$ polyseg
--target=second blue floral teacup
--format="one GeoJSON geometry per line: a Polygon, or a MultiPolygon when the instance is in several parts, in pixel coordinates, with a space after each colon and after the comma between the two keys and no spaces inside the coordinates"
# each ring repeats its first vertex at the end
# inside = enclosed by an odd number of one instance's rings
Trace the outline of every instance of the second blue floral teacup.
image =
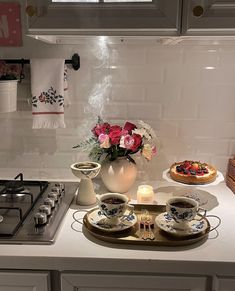
{"type": "Polygon", "coordinates": [[[203,216],[197,212],[199,212],[199,205],[197,201],[193,199],[186,197],[174,197],[169,199],[166,203],[166,210],[169,215],[175,220],[175,228],[178,229],[183,230],[188,227],[188,222],[192,221],[198,213],[200,216],[202,220],[203,216]]]}

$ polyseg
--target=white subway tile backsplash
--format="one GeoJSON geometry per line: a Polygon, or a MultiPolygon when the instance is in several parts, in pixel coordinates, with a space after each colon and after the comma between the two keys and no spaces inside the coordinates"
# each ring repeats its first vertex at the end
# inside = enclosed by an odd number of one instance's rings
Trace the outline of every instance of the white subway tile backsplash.
{"type": "Polygon", "coordinates": [[[141,119],[147,122],[150,120],[155,120],[161,118],[162,111],[162,107],[161,104],[157,103],[148,103],[146,102],[142,103],[138,103],[136,102],[135,104],[129,103],[127,106],[127,118],[136,119],[141,119]]]}
{"type": "Polygon", "coordinates": [[[202,68],[209,67],[214,67],[218,65],[219,63],[219,56],[217,51],[215,50],[208,50],[199,47],[199,48],[186,49],[183,55],[183,64],[188,68],[198,67],[202,68]]]}
{"type": "Polygon", "coordinates": [[[176,100],[177,101],[172,100],[172,102],[167,104],[163,104],[163,119],[166,120],[188,120],[195,119],[197,115],[197,108],[195,100],[180,101],[176,100]]]}
{"type": "Polygon", "coordinates": [[[235,122],[229,122],[219,121],[221,122],[215,121],[214,124],[214,128],[212,132],[212,135],[218,139],[234,139],[235,131],[235,122]]]}
{"type": "Polygon", "coordinates": [[[199,68],[193,67],[187,68],[187,67],[182,65],[182,66],[177,65],[177,66],[170,67],[166,67],[164,73],[164,83],[168,84],[172,84],[174,85],[180,83],[181,85],[184,84],[197,84],[200,82],[200,78],[201,72],[199,68]]]}
{"type": "Polygon", "coordinates": [[[214,136],[214,132],[215,128],[213,123],[204,121],[202,120],[195,120],[180,121],[178,122],[179,126],[179,132],[178,130],[179,137],[194,137],[199,138],[204,137],[204,138],[208,137],[212,138],[214,136]]]}
{"type": "Polygon", "coordinates": [[[134,122],[141,119],[149,123],[155,129],[159,139],[158,156],[148,164],[136,157],[139,168],[139,176],[147,178],[161,179],[162,171],[169,167],[172,163],[180,160],[191,159],[205,161],[213,164],[225,174],[228,158],[235,155],[235,79],[234,75],[235,67],[233,60],[235,56],[234,48],[214,46],[189,46],[182,44],[174,46],[163,46],[155,42],[134,44],[125,42],[108,45],[100,41],[95,42],[91,45],[53,46],[32,40],[26,39],[23,47],[18,50],[10,50],[4,49],[1,56],[7,58],[14,57],[63,57],[67,58],[75,52],[79,52],[81,59],[81,68],[77,71],[69,70],[69,93],[71,105],[65,108],[65,116],[66,128],[54,130],[32,130],[32,124],[31,105],[27,102],[30,97],[30,69],[26,66],[26,78],[18,87],[18,111],[0,115],[0,133],[3,137],[0,146],[0,171],[7,177],[23,171],[27,178],[58,179],[74,179],[69,166],[74,162],[88,159],[88,154],[72,147],[91,134],[91,128],[95,125],[98,115],[111,122],[123,124],[127,120],[134,122]]]}
{"type": "Polygon", "coordinates": [[[166,103],[166,104],[174,102],[179,99],[180,99],[181,88],[181,84],[179,83],[175,84],[170,84],[172,85],[166,84],[156,84],[158,85],[152,84],[148,84],[146,87],[146,100],[149,101],[161,102],[162,104],[166,103]]]}
{"type": "Polygon", "coordinates": [[[229,144],[229,155],[230,155],[234,157],[235,157],[235,140],[231,140],[229,144]]]}
{"type": "Polygon", "coordinates": [[[218,121],[218,120],[231,122],[235,122],[235,99],[228,103],[224,100],[223,99],[221,96],[219,101],[218,98],[215,98],[214,103],[210,104],[212,103],[206,101],[199,104],[198,113],[198,118],[201,119],[210,120],[208,121],[214,120],[218,121]],[[216,107],[215,105],[216,102],[216,107]]]}
{"type": "Polygon", "coordinates": [[[43,167],[42,158],[40,155],[33,153],[24,153],[22,150],[14,152],[15,153],[8,157],[7,162],[7,168],[15,168],[15,167],[24,169],[24,168],[28,169],[33,168],[39,168],[39,169],[43,167]]]}
{"type": "Polygon", "coordinates": [[[216,166],[219,171],[225,174],[227,170],[227,167],[228,161],[230,157],[229,155],[225,156],[217,156],[215,155],[211,157],[211,164],[216,166]]]}
{"type": "Polygon", "coordinates": [[[229,151],[229,141],[227,140],[213,139],[215,138],[209,139],[211,138],[202,138],[200,139],[198,138],[194,140],[196,151],[196,153],[201,154],[211,154],[212,148],[212,144],[216,145],[213,148],[213,154],[216,155],[227,155],[229,151]]]}
{"type": "Polygon", "coordinates": [[[173,138],[169,136],[170,137],[161,137],[161,151],[163,151],[166,155],[170,154],[171,155],[178,155],[182,153],[186,154],[184,155],[190,154],[190,155],[196,152],[195,151],[196,147],[193,139],[183,138],[173,138]]]}
{"type": "Polygon", "coordinates": [[[212,103],[215,99],[215,96],[217,96],[217,86],[214,84],[210,84],[200,83],[196,85],[194,84],[189,85],[186,83],[184,84],[182,84],[181,96],[181,100],[184,101],[192,100],[195,103],[200,103],[205,101],[206,100],[211,100],[212,103]]]}
{"type": "Polygon", "coordinates": [[[232,62],[234,61],[231,61],[235,59],[235,53],[234,48],[230,48],[232,47],[226,49],[224,48],[225,49],[222,48],[219,53],[220,60],[220,64],[224,66],[229,66],[234,63],[232,62]]]}
{"type": "Polygon", "coordinates": [[[105,104],[102,111],[97,113],[98,116],[100,112],[101,114],[101,115],[105,116],[106,120],[114,118],[115,119],[127,119],[127,106],[129,106],[125,103],[117,103],[111,102],[113,103],[105,104]]]}
{"type": "Polygon", "coordinates": [[[42,161],[41,161],[43,168],[48,169],[46,168],[51,168],[55,169],[59,168],[60,169],[66,168],[70,168],[70,166],[73,162],[73,155],[72,155],[69,153],[60,153],[56,155],[45,154],[40,157],[42,157],[42,161]]]}
{"type": "Polygon", "coordinates": [[[164,67],[169,67],[171,68],[179,65],[182,64],[183,54],[182,48],[176,47],[167,47],[169,46],[162,47],[154,46],[146,49],[146,61],[147,65],[153,65],[157,67],[159,66],[164,67]]]}
{"type": "Polygon", "coordinates": [[[157,136],[160,136],[162,140],[162,137],[169,137],[174,138],[178,137],[178,124],[176,121],[170,120],[162,120],[158,119],[157,121],[152,122],[152,126],[156,132],[157,136]]]}
{"type": "Polygon", "coordinates": [[[128,102],[135,102],[138,100],[139,102],[144,101],[145,97],[145,90],[144,86],[140,85],[113,85],[111,91],[111,98],[110,96],[111,101],[118,102],[126,102],[128,99],[128,102]]]}
{"type": "Polygon", "coordinates": [[[142,66],[132,66],[134,67],[129,66],[127,70],[127,78],[126,82],[131,83],[141,84],[142,83],[146,84],[150,83],[154,83],[154,84],[163,82],[164,72],[164,68],[159,66],[150,66],[144,65],[142,66]]]}
{"type": "Polygon", "coordinates": [[[130,44],[128,45],[124,45],[122,46],[118,45],[114,46],[114,45],[110,48],[109,49],[110,52],[109,57],[109,65],[112,66],[121,66],[119,65],[129,66],[144,65],[146,61],[145,60],[145,48],[143,47],[139,47],[135,45],[130,44]]]}

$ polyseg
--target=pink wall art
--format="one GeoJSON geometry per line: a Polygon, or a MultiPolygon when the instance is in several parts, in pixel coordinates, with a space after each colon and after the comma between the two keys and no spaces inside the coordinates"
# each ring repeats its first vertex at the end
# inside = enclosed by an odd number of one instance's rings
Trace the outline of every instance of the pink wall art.
{"type": "Polygon", "coordinates": [[[21,24],[20,13],[20,4],[15,2],[9,3],[4,2],[0,2],[0,46],[21,46],[22,44],[21,24]]]}

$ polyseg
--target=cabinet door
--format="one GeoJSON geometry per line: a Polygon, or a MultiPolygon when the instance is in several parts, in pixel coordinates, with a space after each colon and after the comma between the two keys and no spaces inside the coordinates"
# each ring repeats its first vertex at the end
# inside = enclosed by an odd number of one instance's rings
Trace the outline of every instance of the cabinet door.
{"type": "Polygon", "coordinates": [[[105,0],[79,0],[70,2],[58,0],[48,1],[50,0],[36,1],[28,0],[28,10],[28,30],[29,34],[48,35],[52,34],[77,35],[116,35],[120,36],[127,35],[177,35],[179,31],[181,12],[181,0],[123,0],[119,1],[105,0]]]}
{"type": "Polygon", "coordinates": [[[182,24],[182,28],[181,33],[188,35],[234,35],[235,31],[235,0],[183,0],[182,24]]]}
{"type": "Polygon", "coordinates": [[[97,274],[62,274],[61,279],[61,285],[62,291],[96,291],[100,290],[105,291],[118,291],[122,290],[127,291],[139,290],[170,291],[206,291],[206,277],[188,277],[166,276],[133,275],[119,275],[97,274]]]}
{"type": "Polygon", "coordinates": [[[235,278],[233,277],[218,277],[216,281],[216,286],[215,290],[218,291],[234,291],[235,289],[235,278]]]}
{"type": "Polygon", "coordinates": [[[3,291],[50,291],[49,274],[48,272],[39,272],[41,273],[35,272],[0,272],[0,290],[3,291]]]}

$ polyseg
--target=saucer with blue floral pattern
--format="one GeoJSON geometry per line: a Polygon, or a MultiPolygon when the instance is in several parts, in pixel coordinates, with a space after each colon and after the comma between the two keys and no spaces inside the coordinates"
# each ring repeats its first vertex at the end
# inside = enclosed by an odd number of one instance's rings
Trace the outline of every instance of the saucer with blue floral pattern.
{"type": "Polygon", "coordinates": [[[92,211],[87,213],[87,220],[89,224],[98,229],[107,232],[115,232],[122,231],[128,229],[136,224],[137,220],[137,216],[133,213],[131,215],[128,209],[125,214],[120,219],[118,223],[114,225],[110,223],[110,220],[97,208],[96,208],[92,210],[92,211]]]}
{"type": "Polygon", "coordinates": [[[175,228],[176,223],[174,219],[166,212],[165,212],[158,215],[155,220],[157,226],[162,230],[168,233],[169,234],[176,236],[188,236],[193,235],[200,234],[207,230],[209,226],[207,219],[196,216],[192,221],[188,222],[188,227],[185,229],[179,229],[175,228]]]}

